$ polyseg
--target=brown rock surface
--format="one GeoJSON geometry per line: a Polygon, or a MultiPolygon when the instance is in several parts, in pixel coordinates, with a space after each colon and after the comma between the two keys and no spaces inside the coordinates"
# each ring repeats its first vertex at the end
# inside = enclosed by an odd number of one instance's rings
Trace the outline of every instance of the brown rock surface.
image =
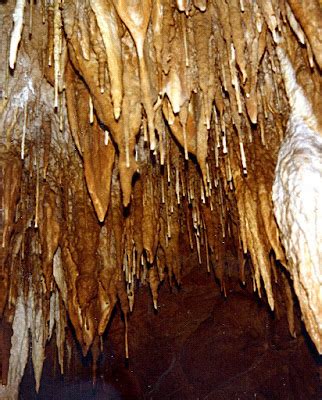
{"type": "MultiPolygon", "coordinates": [[[[256,301],[248,290],[235,288],[227,299],[220,295],[219,287],[211,280],[208,274],[196,267],[184,278],[181,290],[171,289],[166,285],[161,288],[158,312],[154,312],[148,289],[142,287],[136,295],[135,312],[130,318],[130,359],[127,364],[124,359],[124,344],[122,340],[123,323],[115,315],[104,342],[104,354],[99,358],[97,387],[93,387],[87,376],[91,373],[90,358],[85,358],[81,364],[77,355],[73,356],[70,367],[64,380],[48,369],[55,353],[50,346],[40,393],[39,399],[71,398],[78,399],[168,399],[178,400],[211,399],[222,400],[238,399],[249,400],[255,398],[266,400],[286,398],[293,400],[318,400],[320,386],[317,354],[307,336],[300,334],[297,320],[298,340],[290,338],[285,319],[276,320],[267,305],[256,301]]],[[[32,372],[30,367],[22,383],[21,396],[30,399],[35,398],[32,389],[32,372]]]]}
{"type": "MultiPolygon", "coordinates": [[[[301,1],[227,0],[62,0],[40,1],[13,0],[1,2],[0,25],[0,212],[0,315],[5,326],[12,327],[11,350],[5,337],[2,354],[2,380],[8,384],[0,386],[0,397],[17,398],[27,362],[31,358],[39,391],[46,349],[52,353],[56,345],[59,369],[70,377],[89,372],[80,367],[79,347],[91,366],[94,381],[98,380],[108,353],[106,334],[117,351],[118,368],[124,372],[122,354],[136,367],[132,389],[142,396],[197,397],[210,398],[247,395],[270,396],[263,388],[271,385],[272,395],[284,398],[293,385],[286,383],[283,388],[277,374],[285,350],[306,356],[301,337],[296,343],[282,336],[279,354],[273,353],[273,331],[282,325],[270,321],[265,304],[288,324],[291,337],[299,334],[297,314],[299,310],[309,336],[321,354],[321,246],[322,240],[321,179],[322,85],[320,47],[321,9],[318,0],[301,1]],[[263,302],[257,307],[238,286],[239,280],[263,302]],[[251,324],[259,344],[254,347],[248,339],[251,324]],[[274,364],[268,375],[261,373],[263,365],[274,364]],[[229,329],[224,331],[216,323],[218,317],[229,329]],[[212,280],[217,279],[224,302],[212,280]],[[206,283],[204,270],[214,275],[206,283]],[[68,360],[74,359],[75,370],[71,371],[68,360]],[[234,317],[240,302],[240,320],[234,317]],[[167,303],[168,289],[174,304],[167,303]],[[136,290],[140,285],[148,288],[146,292],[136,290]],[[161,313],[155,317],[153,308],[161,313]]],[[[130,368],[123,377],[128,381],[132,373],[130,368]]],[[[57,362],[53,353],[49,360],[57,362]]]]}

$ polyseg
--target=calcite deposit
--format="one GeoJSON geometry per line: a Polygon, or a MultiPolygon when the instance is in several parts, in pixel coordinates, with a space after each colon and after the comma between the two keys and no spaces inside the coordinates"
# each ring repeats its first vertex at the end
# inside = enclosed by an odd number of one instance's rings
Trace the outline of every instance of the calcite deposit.
{"type": "Polygon", "coordinates": [[[28,342],[33,341],[31,354],[38,391],[41,378],[45,347],[55,331],[60,368],[63,373],[66,344],[65,327],[72,325],[84,355],[91,351],[96,362],[99,352],[99,341],[105,331],[115,306],[119,302],[124,322],[124,353],[130,357],[131,341],[128,332],[129,315],[135,312],[135,293],[139,285],[150,285],[153,307],[158,310],[158,289],[164,280],[177,287],[188,271],[181,252],[194,254],[205,272],[213,269],[225,296],[228,277],[237,276],[244,284],[248,282],[273,311],[276,306],[276,287],[284,291],[290,331],[294,336],[293,288],[298,299],[306,328],[318,351],[322,351],[321,291],[322,237],[321,161],[322,157],[321,70],[321,5],[319,1],[209,0],[68,0],[16,1],[10,0],[1,4],[2,19],[0,81],[0,294],[0,315],[13,329],[10,356],[3,351],[1,391],[10,399],[17,395],[28,357],[28,342]],[[239,265],[230,266],[232,253],[239,265]]]}

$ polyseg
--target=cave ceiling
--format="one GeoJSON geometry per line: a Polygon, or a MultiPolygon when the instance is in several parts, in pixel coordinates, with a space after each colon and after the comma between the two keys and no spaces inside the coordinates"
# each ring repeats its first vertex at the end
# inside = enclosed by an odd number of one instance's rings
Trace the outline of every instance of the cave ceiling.
{"type": "Polygon", "coordinates": [[[125,353],[128,358],[130,344],[127,337],[128,317],[135,308],[135,295],[138,285],[150,285],[152,305],[158,310],[158,287],[163,280],[178,286],[189,268],[188,258],[193,254],[205,273],[213,271],[225,296],[228,278],[232,276],[247,284],[274,309],[276,282],[280,282],[286,295],[290,333],[294,334],[292,289],[297,296],[306,328],[317,348],[321,352],[322,311],[321,307],[322,225],[321,198],[322,145],[321,80],[322,56],[322,10],[320,1],[210,0],[38,0],[1,1],[0,128],[0,239],[0,313],[12,326],[10,361],[2,380],[14,391],[21,380],[28,357],[30,338],[37,389],[40,383],[46,345],[55,330],[59,360],[63,372],[65,328],[70,320],[84,355],[105,331],[115,305],[120,304],[125,323],[125,353]]]}

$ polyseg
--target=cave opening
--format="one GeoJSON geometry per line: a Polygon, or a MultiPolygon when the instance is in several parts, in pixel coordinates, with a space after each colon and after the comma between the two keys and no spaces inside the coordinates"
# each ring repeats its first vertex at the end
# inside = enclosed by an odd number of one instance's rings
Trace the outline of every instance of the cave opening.
{"type": "Polygon", "coordinates": [[[322,25],[322,4],[317,0],[31,0],[0,1],[0,241],[0,399],[241,399],[321,399],[322,275],[322,115],[321,111],[322,25]]]}

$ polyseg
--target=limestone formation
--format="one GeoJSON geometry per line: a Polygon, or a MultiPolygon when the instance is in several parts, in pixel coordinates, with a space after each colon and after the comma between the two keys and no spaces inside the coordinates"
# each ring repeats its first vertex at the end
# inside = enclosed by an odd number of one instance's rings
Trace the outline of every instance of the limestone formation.
{"type": "Polygon", "coordinates": [[[181,250],[194,252],[207,272],[213,268],[225,295],[229,254],[236,254],[239,261],[239,277],[244,283],[249,280],[258,294],[274,309],[274,285],[279,278],[284,287],[291,335],[294,331],[292,294],[285,273],[288,269],[306,328],[318,350],[322,352],[322,234],[321,161],[322,157],[321,70],[321,6],[318,1],[210,0],[181,1],[163,0],[57,0],[30,2],[12,0],[1,4],[3,32],[11,32],[11,36],[1,35],[2,64],[0,68],[0,228],[0,314],[12,325],[13,331],[7,386],[0,389],[9,398],[15,398],[27,362],[29,338],[32,342],[32,358],[38,391],[43,366],[45,346],[55,330],[60,367],[64,371],[65,327],[70,319],[84,355],[91,351],[98,358],[98,340],[104,333],[115,305],[119,302],[125,321],[125,355],[130,355],[130,339],[127,335],[128,314],[135,311],[135,293],[138,282],[150,286],[153,306],[158,309],[158,287],[164,279],[177,286],[186,272],[181,250]]]}

